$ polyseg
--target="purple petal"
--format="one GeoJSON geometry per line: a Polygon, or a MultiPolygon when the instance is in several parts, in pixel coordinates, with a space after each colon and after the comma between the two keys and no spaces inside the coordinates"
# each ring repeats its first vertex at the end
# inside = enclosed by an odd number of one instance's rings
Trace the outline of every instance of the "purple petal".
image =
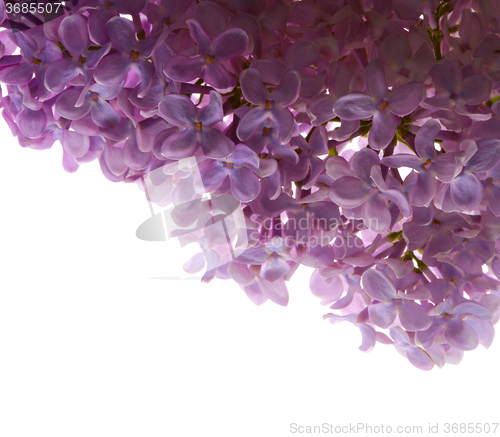
{"type": "Polygon", "coordinates": [[[27,61],[22,61],[19,65],[15,65],[8,67],[4,68],[0,73],[0,81],[6,84],[13,85],[23,85],[27,83],[32,79],[34,71],[34,64],[32,64],[27,61]]]}
{"type": "Polygon", "coordinates": [[[406,350],[406,355],[411,364],[421,370],[429,371],[434,367],[434,363],[428,353],[416,347],[411,347],[406,350]]]}
{"type": "Polygon", "coordinates": [[[255,275],[249,271],[248,266],[246,265],[235,262],[230,262],[228,265],[228,272],[234,281],[241,285],[251,285],[255,280],[255,275]]]}
{"type": "Polygon", "coordinates": [[[212,158],[224,158],[234,151],[234,143],[226,136],[219,130],[215,128],[210,128],[208,129],[203,129],[201,135],[201,146],[205,155],[212,158]]]}
{"type": "Polygon", "coordinates": [[[192,101],[185,95],[177,94],[179,95],[169,95],[165,97],[159,105],[159,112],[162,117],[169,122],[177,126],[182,127],[191,126],[194,122],[197,112],[196,108],[192,101]]]}
{"type": "Polygon", "coordinates": [[[432,170],[436,177],[436,178],[445,183],[449,183],[453,180],[456,175],[458,168],[459,170],[458,158],[456,154],[451,152],[449,153],[444,153],[440,154],[433,160],[432,165],[432,170]]]}
{"type": "Polygon", "coordinates": [[[472,211],[477,207],[482,199],[484,190],[482,184],[474,174],[463,174],[453,181],[450,186],[450,190],[451,198],[456,205],[463,211],[472,211]]]}
{"type": "Polygon", "coordinates": [[[91,111],[90,109],[92,119],[97,126],[104,128],[111,128],[117,125],[121,118],[120,116],[113,108],[108,102],[98,99],[98,101],[91,104],[91,111]]]}
{"type": "Polygon", "coordinates": [[[460,90],[460,86],[462,81],[462,74],[459,62],[453,59],[445,59],[436,64],[430,69],[429,74],[432,78],[432,82],[438,91],[445,91],[458,94],[460,90]]]}
{"type": "Polygon", "coordinates": [[[420,169],[422,165],[421,159],[414,155],[406,153],[405,154],[400,154],[394,155],[382,159],[380,163],[389,167],[394,168],[407,167],[415,169],[420,169]]]}
{"type": "Polygon", "coordinates": [[[230,162],[238,165],[245,164],[249,164],[254,167],[258,168],[260,159],[256,153],[248,147],[243,144],[238,144],[235,148],[234,152],[227,158],[230,162]]]}
{"type": "Polygon", "coordinates": [[[379,303],[371,305],[368,308],[369,317],[371,322],[377,326],[385,329],[390,327],[394,321],[396,317],[397,313],[395,304],[391,302],[392,303],[379,303]]]}
{"type": "Polygon", "coordinates": [[[83,117],[89,113],[91,106],[90,99],[86,99],[83,105],[79,107],[75,106],[82,90],[71,88],[70,89],[63,91],[56,100],[55,107],[56,112],[63,117],[72,120],[77,120],[83,117]]]}
{"type": "Polygon", "coordinates": [[[262,292],[261,287],[258,281],[254,280],[250,285],[242,285],[241,287],[244,291],[248,298],[256,305],[260,305],[264,303],[268,300],[268,297],[262,292]]]}
{"type": "Polygon", "coordinates": [[[313,295],[317,297],[322,299],[320,304],[325,305],[330,304],[336,301],[341,297],[343,290],[343,284],[339,276],[334,276],[328,280],[324,280],[320,275],[318,270],[315,270],[311,276],[309,283],[310,288],[313,295]]]}
{"type": "Polygon", "coordinates": [[[255,105],[264,105],[266,100],[271,100],[271,94],[263,84],[262,81],[262,77],[260,71],[254,68],[250,68],[243,71],[240,76],[241,92],[242,90],[243,95],[247,101],[255,105]]]}
{"type": "Polygon", "coordinates": [[[110,171],[113,175],[118,176],[122,175],[126,173],[128,169],[123,160],[123,149],[114,146],[106,145],[103,152],[102,157],[110,171]]]}
{"type": "Polygon", "coordinates": [[[466,166],[467,170],[475,173],[487,171],[493,169],[500,161],[500,140],[496,139],[482,139],[477,142],[477,152],[471,157],[466,166]]]}
{"type": "Polygon", "coordinates": [[[207,64],[202,76],[207,83],[217,89],[222,90],[227,90],[231,89],[235,87],[237,82],[235,78],[222,66],[218,60],[217,60],[212,63],[207,64]]]}
{"type": "Polygon", "coordinates": [[[112,43],[114,48],[128,55],[130,54],[134,47],[133,43],[135,40],[135,30],[134,25],[130,20],[117,16],[112,18],[106,23],[105,30],[108,37],[112,43]]]}
{"type": "Polygon", "coordinates": [[[395,66],[401,66],[405,64],[405,62],[409,61],[412,56],[412,49],[407,39],[398,33],[392,33],[384,39],[383,43],[380,47],[380,55],[386,62],[395,66]]]}
{"type": "Polygon", "coordinates": [[[273,257],[263,265],[260,273],[260,277],[267,281],[273,283],[282,278],[289,272],[291,268],[288,263],[279,257],[273,257]]]}
{"type": "Polygon", "coordinates": [[[125,55],[121,53],[114,53],[104,57],[93,71],[95,80],[100,83],[106,85],[119,85],[127,76],[131,66],[131,62],[128,55],[125,55]]]}
{"type": "Polygon", "coordinates": [[[372,127],[368,135],[368,141],[371,147],[377,150],[384,149],[392,140],[396,132],[397,122],[395,116],[387,110],[384,111],[376,110],[373,116],[372,127]]]}
{"type": "Polygon", "coordinates": [[[188,260],[183,266],[183,268],[185,272],[191,274],[195,274],[201,271],[205,266],[205,260],[203,252],[200,252],[188,260]]]}
{"type": "Polygon", "coordinates": [[[425,226],[421,226],[413,222],[408,222],[403,225],[403,230],[405,238],[408,242],[408,250],[414,250],[418,249],[422,247],[428,242],[432,235],[432,231],[430,227],[425,226]]]}
{"type": "Polygon", "coordinates": [[[268,116],[268,112],[264,109],[257,107],[249,110],[241,119],[237,129],[237,136],[241,141],[245,141],[249,139],[255,131],[268,116]]]}
{"type": "Polygon", "coordinates": [[[239,28],[230,28],[218,35],[213,42],[213,48],[215,56],[221,60],[231,59],[232,58],[241,55],[247,49],[248,43],[248,37],[245,31],[239,28]]]}
{"type": "Polygon", "coordinates": [[[257,176],[247,167],[242,167],[236,166],[228,173],[231,180],[231,191],[234,196],[242,202],[249,202],[257,197],[261,189],[261,185],[257,176]]]}
{"type": "Polygon", "coordinates": [[[72,56],[77,57],[83,53],[89,47],[90,43],[88,36],[87,22],[81,15],[75,14],[67,17],[60,23],[58,30],[58,34],[62,44],[72,56]]]}
{"type": "Polygon", "coordinates": [[[215,191],[216,189],[220,187],[228,175],[228,169],[222,165],[219,161],[215,160],[211,160],[208,164],[203,165],[200,169],[201,181],[201,186],[195,185],[197,192],[203,193],[207,193],[215,191]]]}
{"type": "Polygon", "coordinates": [[[385,77],[385,72],[383,64],[381,59],[377,57],[371,60],[366,69],[365,80],[366,86],[368,93],[372,96],[378,101],[383,98],[387,91],[387,87],[385,77]]]}
{"type": "Polygon", "coordinates": [[[387,110],[398,116],[403,116],[407,115],[415,110],[425,97],[425,90],[423,85],[418,82],[410,82],[389,92],[385,99],[389,103],[387,110]]]}
{"type": "Polygon", "coordinates": [[[336,114],[342,119],[348,120],[348,121],[364,119],[371,117],[374,113],[376,108],[376,103],[372,97],[366,94],[357,92],[353,92],[339,98],[335,103],[333,107],[336,114]]]}
{"type": "Polygon", "coordinates": [[[372,185],[371,172],[373,165],[379,166],[380,162],[379,158],[376,152],[370,149],[366,148],[357,152],[352,158],[350,164],[352,169],[357,176],[368,185],[371,186],[372,185]]]}
{"type": "Polygon", "coordinates": [[[200,144],[196,134],[193,129],[187,129],[183,131],[169,136],[163,143],[161,150],[162,155],[170,159],[175,159],[177,160],[190,157],[194,155],[200,144]]]}
{"type": "Polygon", "coordinates": [[[425,172],[418,173],[416,177],[416,182],[413,188],[409,194],[409,200],[412,205],[419,206],[428,206],[433,199],[436,194],[437,188],[437,182],[432,172],[428,171],[423,171],[425,172]]]}
{"type": "Polygon", "coordinates": [[[97,8],[90,12],[89,17],[88,23],[89,29],[89,33],[93,41],[97,43],[102,45],[109,41],[105,31],[105,25],[114,15],[113,11],[106,8],[97,8]]]}
{"type": "Polygon", "coordinates": [[[284,306],[288,305],[289,297],[288,291],[286,285],[282,279],[276,281],[272,283],[267,281],[263,279],[257,278],[261,288],[263,294],[267,296],[270,300],[278,304],[284,306]]]}
{"type": "Polygon", "coordinates": [[[478,337],[475,331],[461,319],[457,318],[448,321],[444,330],[445,339],[451,346],[459,350],[466,351],[476,349],[479,343],[478,337]]]}
{"type": "Polygon", "coordinates": [[[427,248],[428,250],[427,254],[432,257],[438,254],[442,253],[446,253],[452,249],[455,245],[455,241],[449,232],[435,231],[429,243],[427,248]]]}
{"type": "Polygon", "coordinates": [[[291,45],[288,49],[285,56],[285,60],[287,67],[295,70],[300,73],[307,67],[317,63],[320,55],[319,51],[316,45],[310,41],[305,40],[301,40],[291,45]]]}
{"type": "Polygon", "coordinates": [[[140,82],[138,88],[138,97],[141,98],[146,95],[152,80],[153,75],[154,71],[152,64],[147,61],[142,59],[138,59],[137,61],[131,63],[130,65],[138,74],[140,78],[140,82]]]}
{"type": "Polygon", "coordinates": [[[289,70],[284,73],[279,85],[271,92],[271,97],[274,101],[276,105],[284,106],[288,106],[292,104],[297,99],[300,87],[300,76],[295,70],[289,70]]]}
{"type": "Polygon", "coordinates": [[[368,198],[362,206],[362,215],[364,223],[370,230],[379,233],[385,232],[389,228],[391,221],[391,216],[386,203],[381,196],[375,195],[368,198]]]}
{"type": "Polygon", "coordinates": [[[83,135],[73,131],[69,131],[64,129],[62,133],[62,145],[64,150],[70,155],[77,158],[82,157],[89,151],[90,144],[90,140],[87,135],[83,135]]]}
{"type": "Polygon", "coordinates": [[[488,100],[491,90],[491,82],[480,74],[475,74],[468,77],[463,81],[461,90],[459,96],[464,100],[466,104],[471,105],[478,105],[488,100]]]}
{"type": "Polygon", "coordinates": [[[202,73],[203,69],[206,64],[204,60],[199,56],[192,58],[182,55],[176,55],[169,60],[165,66],[164,73],[171,79],[175,81],[186,82],[190,82],[200,77],[202,73]]]}
{"type": "Polygon", "coordinates": [[[369,187],[358,178],[348,176],[346,177],[342,177],[336,180],[331,186],[329,195],[333,202],[344,208],[354,208],[363,204],[369,195],[369,187]]]}
{"type": "Polygon", "coordinates": [[[453,311],[453,315],[460,315],[462,314],[471,315],[478,319],[483,320],[491,320],[492,316],[490,312],[483,306],[476,302],[470,301],[468,302],[464,302],[456,306],[453,311]]]}
{"type": "Polygon", "coordinates": [[[71,173],[73,173],[77,171],[80,165],[76,162],[75,158],[68,153],[63,149],[63,155],[62,162],[63,168],[66,172],[71,173]]]}
{"type": "Polygon", "coordinates": [[[275,122],[279,130],[279,135],[281,142],[287,142],[291,136],[295,122],[293,114],[286,108],[276,107],[270,114],[270,118],[275,122]]]}
{"type": "MultiPolygon", "coordinates": [[[[214,2],[211,1],[207,2],[202,2],[198,3],[195,13],[196,19],[203,29],[211,36],[215,36],[222,32],[227,27],[228,17],[228,13],[225,8],[214,2]]],[[[190,6],[188,2],[180,1],[176,1],[175,4],[180,5],[184,4],[186,7],[190,6]]],[[[172,16],[178,16],[182,14],[177,13],[173,13],[172,16]]],[[[235,27],[234,25],[229,27],[235,27]]]]}
{"type": "Polygon", "coordinates": [[[392,202],[397,205],[404,217],[409,217],[411,214],[411,209],[408,203],[406,196],[401,192],[397,190],[390,189],[381,194],[384,198],[392,202]]]}
{"type": "Polygon", "coordinates": [[[80,73],[80,68],[74,59],[67,58],[55,61],[47,67],[45,78],[45,85],[51,92],[60,93],[65,88],[68,83],[80,73]]]}
{"type": "Polygon", "coordinates": [[[210,91],[210,101],[208,105],[204,108],[200,114],[199,121],[202,122],[203,126],[210,127],[214,124],[218,122],[222,121],[224,115],[222,107],[222,100],[221,95],[214,91],[210,91]]]}
{"type": "Polygon", "coordinates": [[[430,327],[432,323],[432,318],[426,314],[425,310],[422,306],[410,301],[403,300],[398,307],[399,317],[402,325],[405,330],[410,331],[417,331],[424,330],[430,327]]]}
{"type": "Polygon", "coordinates": [[[28,108],[24,108],[18,118],[18,125],[21,131],[26,137],[31,138],[36,138],[40,136],[46,128],[47,124],[47,116],[44,110],[42,109],[35,111],[28,108]]]}
{"type": "Polygon", "coordinates": [[[153,152],[142,152],[138,147],[135,135],[132,135],[126,142],[123,149],[123,160],[126,165],[130,168],[134,170],[144,170],[150,165],[154,158],[153,152]]]}
{"type": "Polygon", "coordinates": [[[394,285],[388,276],[384,273],[378,270],[370,269],[363,273],[361,281],[364,291],[372,298],[381,301],[391,301],[397,297],[397,291],[394,285]]]}
{"type": "Polygon", "coordinates": [[[192,38],[195,40],[200,49],[200,53],[203,55],[207,54],[210,48],[210,41],[209,37],[195,20],[191,19],[185,21],[188,24],[192,38]]]}
{"type": "Polygon", "coordinates": [[[359,328],[362,335],[362,343],[359,347],[359,351],[360,350],[364,352],[368,352],[372,350],[375,346],[377,339],[377,334],[375,330],[369,325],[360,323],[356,325],[359,328]]]}

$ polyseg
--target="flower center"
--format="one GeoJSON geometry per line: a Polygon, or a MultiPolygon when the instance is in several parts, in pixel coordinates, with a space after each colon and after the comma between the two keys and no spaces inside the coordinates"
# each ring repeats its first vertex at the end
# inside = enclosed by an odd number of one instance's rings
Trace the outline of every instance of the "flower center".
{"type": "Polygon", "coordinates": [[[267,135],[271,133],[271,128],[264,127],[263,130],[263,135],[267,135]]]}
{"type": "Polygon", "coordinates": [[[79,62],[83,65],[85,63],[86,59],[84,56],[80,56],[80,58],[79,62]]]}
{"type": "Polygon", "coordinates": [[[382,105],[381,110],[384,111],[387,107],[389,104],[388,102],[384,101],[382,105]]]}
{"type": "Polygon", "coordinates": [[[39,59],[34,59],[33,62],[34,64],[39,65],[43,62],[39,59]]]}
{"type": "Polygon", "coordinates": [[[265,107],[266,109],[270,109],[271,107],[271,102],[268,100],[266,100],[265,103],[265,107]]]}
{"type": "Polygon", "coordinates": [[[137,60],[139,56],[139,52],[134,50],[132,50],[130,54],[131,54],[132,58],[133,61],[137,61],[137,60]]]}
{"type": "Polygon", "coordinates": [[[426,169],[431,163],[431,159],[426,159],[428,160],[424,162],[423,165],[426,169]]]}
{"type": "Polygon", "coordinates": [[[200,132],[202,129],[202,122],[198,122],[196,125],[196,127],[200,132]]]}
{"type": "Polygon", "coordinates": [[[207,56],[205,59],[206,62],[209,63],[213,63],[214,61],[214,57],[210,56],[207,56]]]}

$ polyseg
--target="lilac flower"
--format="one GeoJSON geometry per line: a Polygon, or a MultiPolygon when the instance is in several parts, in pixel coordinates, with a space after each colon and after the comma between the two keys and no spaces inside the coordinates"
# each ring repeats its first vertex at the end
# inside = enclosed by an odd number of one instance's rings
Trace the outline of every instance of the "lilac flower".
{"type": "Polygon", "coordinates": [[[444,185],[440,188],[440,192],[436,204],[446,212],[455,211],[471,211],[477,208],[483,197],[484,191],[483,186],[476,173],[486,172],[494,168],[500,161],[500,140],[492,139],[483,139],[469,146],[469,151],[472,147],[477,151],[470,156],[466,161],[461,173],[451,181],[450,185],[444,185]]]}
{"type": "Polygon", "coordinates": [[[108,42],[109,38],[105,28],[107,22],[112,18],[120,14],[138,15],[145,7],[148,2],[145,0],[88,0],[83,2],[82,7],[85,8],[89,7],[94,9],[89,14],[89,34],[92,40],[98,44],[104,45],[108,42]]]}
{"type": "Polygon", "coordinates": [[[300,265],[314,269],[309,282],[310,292],[332,311],[323,317],[333,323],[347,321],[361,330],[361,351],[371,351],[378,343],[391,346],[422,371],[460,362],[465,351],[492,345],[495,324],[500,320],[500,75],[498,2],[475,2],[455,1],[448,4],[434,0],[347,1],[339,0],[234,0],[193,2],[189,0],[79,0],[62,16],[41,25],[24,15],[15,30],[0,0],[0,106],[3,118],[22,147],[42,150],[61,145],[63,170],[73,173],[83,164],[97,160],[104,177],[113,182],[135,182],[150,201],[169,209],[142,224],[136,235],[149,241],[159,239],[147,228],[160,217],[176,227],[169,235],[201,250],[183,265],[188,274],[205,270],[201,281],[232,278],[256,305],[269,301],[286,307],[290,298],[287,285],[300,265]]]}
{"type": "Polygon", "coordinates": [[[289,162],[284,164],[283,168],[288,177],[294,181],[302,181],[302,185],[303,189],[310,189],[315,183],[320,174],[324,171],[325,167],[324,161],[317,156],[328,154],[327,141],[327,134],[326,129],[322,126],[318,126],[312,134],[308,143],[302,136],[293,137],[289,143],[297,147],[301,154],[297,164],[293,164],[289,162]]]}
{"type": "Polygon", "coordinates": [[[434,120],[429,120],[419,129],[415,137],[415,146],[418,156],[407,154],[400,154],[384,158],[381,163],[393,168],[408,167],[415,169],[418,173],[414,181],[412,179],[412,187],[409,196],[409,201],[412,205],[419,206],[427,206],[434,198],[436,194],[438,185],[438,181],[450,183],[461,169],[462,158],[465,152],[457,152],[443,153],[439,154],[434,146],[436,135],[440,132],[441,128],[438,122],[434,120]]]}
{"type": "Polygon", "coordinates": [[[189,82],[202,76],[204,81],[217,89],[224,90],[232,89],[236,84],[236,80],[220,62],[225,61],[240,55],[246,50],[248,43],[248,37],[242,29],[237,28],[227,29],[220,34],[212,41],[195,20],[187,20],[192,37],[196,42],[199,48],[199,53],[194,59],[181,54],[175,56],[169,61],[165,67],[165,74],[172,79],[176,81],[189,82]]]}
{"type": "Polygon", "coordinates": [[[162,27],[158,27],[152,31],[149,36],[141,40],[137,41],[135,37],[135,31],[133,23],[121,17],[114,17],[106,23],[105,30],[112,44],[120,52],[109,54],[102,59],[94,70],[94,77],[97,82],[107,85],[117,86],[125,80],[130,70],[134,69],[140,77],[139,94],[139,98],[144,96],[151,82],[153,73],[153,66],[147,59],[151,54],[155,46],[158,42],[159,35],[162,31],[162,27]]]}
{"type": "Polygon", "coordinates": [[[423,102],[426,107],[453,110],[458,114],[468,117],[473,120],[488,120],[492,114],[485,114],[477,112],[470,112],[465,105],[476,106],[484,102],[489,96],[491,89],[491,82],[480,74],[474,74],[464,77],[459,62],[453,59],[445,59],[431,67],[429,74],[436,89],[435,96],[427,98],[423,102]]]}
{"type": "Polygon", "coordinates": [[[200,147],[206,155],[212,158],[223,158],[229,155],[234,149],[234,143],[213,125],[223,120],[222,99],[218,93],[210,91],[210,102],[200,113],[190,99],[183,95],[168,95],[159,105],[159,114],[171,124],[185,129],[178,133],[170,136],[163,142],[161,153],[166,157],[172,159],[182,159],[194,155],[200,147]]]}
{"type": "Polygon", "coordinates": [[[474,329],[468,322],[469,318],[472,317],[478,320],[491,320],[491,315],[489,311],[477,302],[471,302],[465,301],[453,307],[448,300],[439,304],[431,313],[433,315],[432,324],[428,329],[417,332],[415,339],[416,343],[424,347],[431,345],[435,337],[441,332],[444,336],[445,341],[452,347],[461,351],[474,350],[479,344],[479,339],[477,333],[474,329]]]}
{"type": "Polygon", "coordinates": [[[83,74],[85,86],[92,78],[92,73],[91,71],[110,50],[111,44],[109,43],[98,50],[87,50],[91,43],[88,36],[87,25],[87,21],[81,16],[76,14],[71,16],[66,17],[61,23],[58,30],[58,34],[61,41],[66,50],[70,53],[71,57],[57,60],[53,62],[48,66],[45,78],[45,85],[51,91],[57,93],[61,92],[68,84],[80,74],[83,74]]]}
{"type": "Polygon", "coordinates": [[[378,302],[368,307],[368,313],[371,321],[377,326],[384,328],[390,327],[398,315],[402,327],[408,331],[418,331],[426,329],[431,325],[432,319],[426,313],[425,309],[420,305],[414,302],[410,295],[399,293],[389,278],[381,271],[370,269],[365,272],[362,277],[363,290],[367,293],[367,295],[378,302]]]}
{"type": "Polygon", "coordinates": [[[257,170],[259,166],[259,159],[256,153],[251,150],[243,144],[239,144],[231,154],[223,160],[211,160],[200,168],[202,187],[199,187],[202,193],[215,191],[223,184],[227,177],[229,177],[232,195],[242,202],[249,202],[257,197],[260,192],[261,186],[258,178],[253,169],[257,170]]]}
{"type": "Polygon", "coordinates": [[[366,88],[369,94],[354,92],[339,98],[334,105],[334,112],[343,120],[350,121],[373,117],[372,127],[369,133],[368,140],[371,146],[376,149],[384,149],[390,142],[394,136],[398,122],[397,116],[405,116],[415,110],[424,98],[424,88],[420,82],[410,82],[389,92],[386,84],[384,67],[380,58],[374,58],[368,66],[366,73],[366,88]]]}
{"type": "Polygon", "coordinates": [[[419,37],[414,34],[421,35],[413,26],[408,35],[403,35],[399,33],[393,33],[385,38],[380,48],[380,56],[388,65],[386,71],[387,79],[387,83],[391,86],[403,85],[411,81],[424,82],[427,77],[426,74],[434,62],[432,51],[430,47],[430,43],[423,42],[414,54],[409,39],[416,39],[419,37]]]}
{"type": "Polygon", "coordinates": [[[410,215],[410,208],[405,196],[399,191],[388,187],[381,174],[379,158],[373,150],[363,149],[354,155],[351,162],[352,170],[344,171],[345,176],[337,177],[341,174],[337,165],[327,166],[327,173],[337,180],[330,186],[330,198],[337,204],[343,208],[351,209],[361,207],[361,216],[366,226],[376,232],[384,232],[389,228],[391,221],[391,215],[387,205],[388,201],[394,202],[406,217],[410,215]]]}
{"type": "Polygon", "coordinates": [[[53,62],[62,58],[61,50],[55,44],[50,41],[45,41],[44,47],[39,48],[36,40],[27,34],[20,32],[9,34],[13,43],[19,46],[21,50],[21,59],[19,63],[8,66],[0,71],[0,81],[7,84],[14,85],[24,85],[31,81],[34,73],[39,85],[37,94],[39,99],[45,98],[48,93],[44,85],[44,81],[47,67],[53,62]]]}
{"type": "Polygon", "coordinates": [[[238,138],[242,141],[249,139],[260,124],[268,118],[274,121],[278,128],[281,140],[284,144],[290,139],[294,125],[294,119],[293,115],[286,107],[292,104],[297,99],[300,85],[300,79],[298,74],[292,70],[285,72],[279,85],[271,92],[262,84],[261,73],[255,69],[251,68],[244,71],[240,78],[242,92],[247,101],[257,106],[246,113],[240,121],[237,131],[238,138]]]}
{"type": "Polygon", "coordinates": [[[98,84],[92,84],[89,89],[81,88],[69,88],[63,91],[58,97],[55,104],[55,109],[58,114],[70,120],[77,120],[81,119],[90,113],[92,121],[99,127],[104,128],[111,128],[117,125],[121,118],[120,116],[108,101],[117,97],[123,87],[118,87],[106,86],[98,84]]]}

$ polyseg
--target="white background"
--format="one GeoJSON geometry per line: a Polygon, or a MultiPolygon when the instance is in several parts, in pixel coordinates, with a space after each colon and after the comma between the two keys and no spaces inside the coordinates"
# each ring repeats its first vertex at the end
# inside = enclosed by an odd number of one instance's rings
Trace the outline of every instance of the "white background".
{"type": "Polygon", "coordinates": [[[374,425],[422,425],[426,434],[429,423],[439,423],[439,435],[444,435],[444,422],[500,422],[498,407],[500,339],[488,350],[481,348],[467,354],[461,364],[425,372],[415,369],[390,346],[379,345],[368,355],[357,350],[361,340],[357,329],[348,324],[332,325],[320,317],[328,312],[308,290],[309,270],[299,271],[289,286],[291,301],[286,309],[269,302],[260,307],[254,306],[234,282],[215,280],[208,285],[191,280],[158,280],[150,278],[175,274],[181,251],[170,244],[141,242],[135,235],[136,228],[150,216],[145,196],[135,185],[115,184],[103,178],[97,161],[83,166],[74,174],[66,174],[61,166],[62,152],[58,142],[48,152],[20,148],[1,119],[0,224],[1,241],[0,300],[0,437],[62,436],[66,437],[247,436],[279,437],[292,435],[290,424],[307,425],[363,423],[374,425]]]}

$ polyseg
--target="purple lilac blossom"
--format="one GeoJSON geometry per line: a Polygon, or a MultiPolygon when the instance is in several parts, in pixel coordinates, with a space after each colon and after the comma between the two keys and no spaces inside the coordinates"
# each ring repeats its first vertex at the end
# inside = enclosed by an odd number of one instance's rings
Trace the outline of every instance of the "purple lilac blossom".
{"type": "Polygon", "coordinates": [[[0,0],[0,105],[4,119],[21,146],[38,150],[61,146],[63,170],[74,173],[80,166],[96,160],[106,178],[113,182],[133,182],[143,189],[148,184],[148,199],[163,207],[171,206],[180,244],[197,244],[201,250],[183,266],[189,274],[205,270],[202,281],[233,279],[256,306],[271,302],[286,307],[290,298],[287,285],[300,265],[314,269],[309,283],[312,294],[331,311],[323,317],[332,323],[349,322],[361,332],[361,350],[366,352],[381,344],[391,346],[422,371],[460,362],[465,352],[492,344],[500,312],[500,27],[496,2],[474,2],[474,13],[469,0],[397,0],[384,2],[335,0],[223,0],[81,0],[60,18],[15,32],[0,0]]]}

